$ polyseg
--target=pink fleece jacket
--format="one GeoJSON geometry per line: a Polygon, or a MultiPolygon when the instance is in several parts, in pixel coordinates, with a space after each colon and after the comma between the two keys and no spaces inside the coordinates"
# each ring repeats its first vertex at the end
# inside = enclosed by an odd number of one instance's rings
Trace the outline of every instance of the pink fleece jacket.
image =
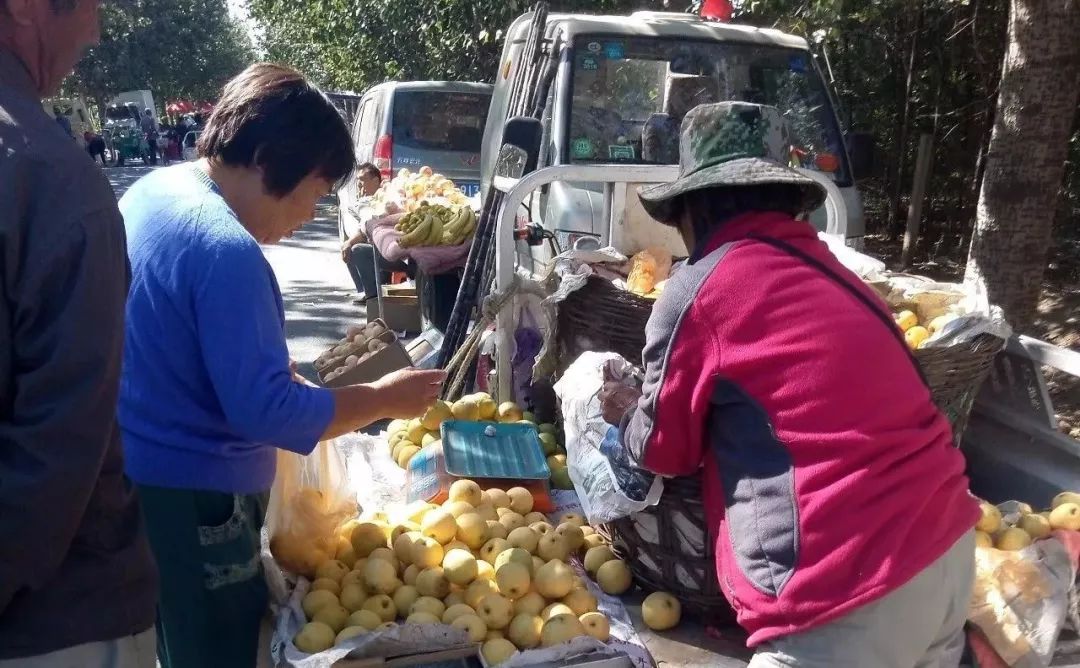
{"type": "Polygon", "coordinates": [[[962,455],[954,446],[949,423],[935,405],[906,347],[896,338],[887,306],[831,254],[810,225],[776,213],[754,213],[729,221],[699,250],[700,257],[674,275],[655,306],[647,331],[644,396],[622,423],[622,442],[642,467],[664,475],[688,475],[702,468],[708,521],[716,547],[718,578],[753,646],[829,622],[896,589],[944,554],[977,521],[979,507],[969,492],[962,455]],[[864,302],[821,270],[824,266],[867,298],[864,302]],[[753,236],[776,240],[810,258],[801,257],[753,236]]]}

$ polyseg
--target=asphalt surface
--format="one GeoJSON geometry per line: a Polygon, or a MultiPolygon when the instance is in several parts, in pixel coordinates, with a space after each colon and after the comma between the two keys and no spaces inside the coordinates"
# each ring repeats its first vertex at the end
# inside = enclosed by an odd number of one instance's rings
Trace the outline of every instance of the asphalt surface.
{"type": "MultiPolygon", "coordinates": [[[[348,272],[340,257],[337,227],[337,207],[335,198],[326,198],[318,205],[316,218],[293,236],[275,245],[263,246],[264,253],[275,273],[281,290],[286,314],[286,332],[290,354],[300,365],[300,372],[311,380],[317,379],[311,362],[336,340],[342,337],[347,326],[365,318],[364,308],[351,304],[356,294],[348,272]]],[[[154,168],[138,166],[105,169],[118,198],[136,181],[154,168]]]]}

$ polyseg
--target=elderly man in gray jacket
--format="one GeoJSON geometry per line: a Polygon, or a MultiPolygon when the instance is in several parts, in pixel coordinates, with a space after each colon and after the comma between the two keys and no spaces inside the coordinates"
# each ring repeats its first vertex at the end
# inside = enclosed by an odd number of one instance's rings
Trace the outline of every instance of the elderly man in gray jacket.
{"type": "Polygon", "coordinates": [[[0,0],[0,509],[0,668],[76,667],[151,668],[156,664],[154,630],[157,578],[134,491],[124,477],[120,440],[115,414],[121,360],[128,275],[124,228],[112,191],[101,172],[43,109],[40,100],[54,93],[86,47],[97,41],[99,0],[0,0]]]}

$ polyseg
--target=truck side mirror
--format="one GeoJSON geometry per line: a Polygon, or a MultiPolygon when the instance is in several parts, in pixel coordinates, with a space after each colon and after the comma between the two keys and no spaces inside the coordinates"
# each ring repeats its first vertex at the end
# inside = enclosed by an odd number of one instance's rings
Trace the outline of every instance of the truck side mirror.
{"type": "Polygon", "coordinates": [[[495,175],[517,179],[534,170],[537,166],[543,130],[542,123],[537,119],[529,117],[514,117],[506,121],[503,131],[503,142],[495,168],[495,175]]]}
{"type": "Polygon", "coordinates": [[[845,134],[845,140],[851,161],[852,175],[855,180],[860,180],[872,176],[875,153],[875,144],[874,137],[870,132],[856,131],[850,131],[845,134]]]}

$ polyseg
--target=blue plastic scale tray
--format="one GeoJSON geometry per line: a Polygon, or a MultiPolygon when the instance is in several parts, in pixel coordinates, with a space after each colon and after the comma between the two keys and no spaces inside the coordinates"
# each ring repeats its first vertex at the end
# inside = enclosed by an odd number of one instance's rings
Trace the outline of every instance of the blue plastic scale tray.
{"type": "Polygon", "coordinates": [[[441,425],[441,437],[447,473],[459,477],[529,479],[546,480],[551,476],[535,426],[528,424],[481,422],[446,420],[441,425]]]}

